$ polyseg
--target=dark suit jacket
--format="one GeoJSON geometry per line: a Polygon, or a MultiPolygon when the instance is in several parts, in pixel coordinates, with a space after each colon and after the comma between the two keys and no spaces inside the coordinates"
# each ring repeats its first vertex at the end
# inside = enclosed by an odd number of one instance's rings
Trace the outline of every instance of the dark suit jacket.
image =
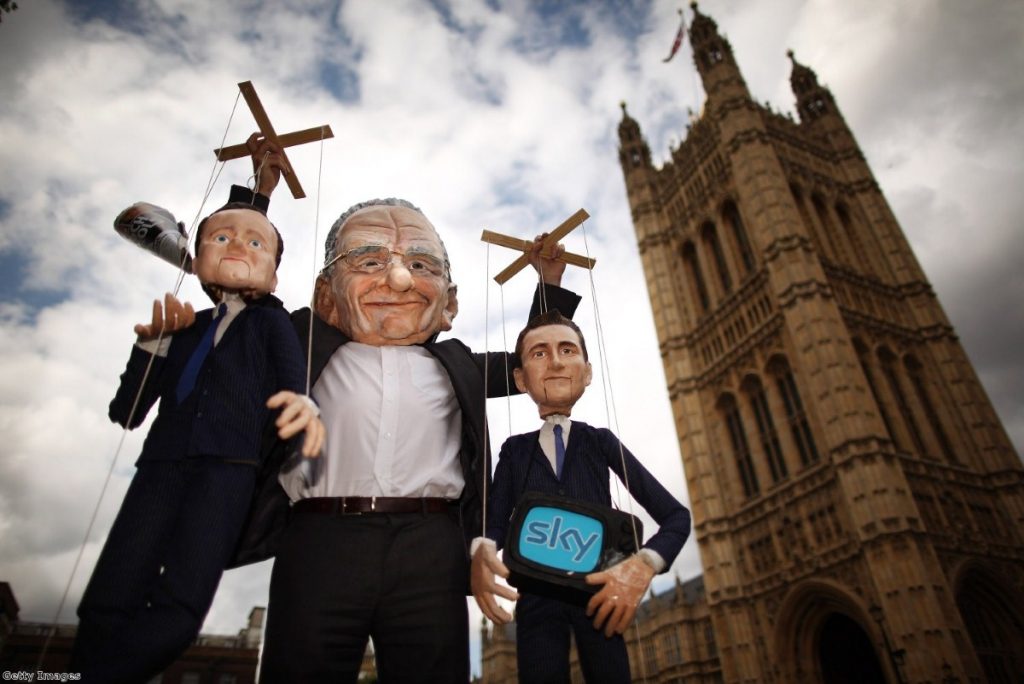
{"type": "Polygon", "coordinates": [[[572,421],[561,480],[557,478],[539,443],[539,431],[512,436],[502,445],[492,487],[489,491],[487,537],[495,541],[500,549],[504,543],[508,524],[515,504],[526,491],[564,495],[585,502],[611,506],[608,470],[614,472],[623,483],[623,461],[628,479],[628,491],[658,523],[660,529],[642,546],[656,551],[670,567],[689,536],[691,521],[690,512],[659,483],[624,446],[620,449],[620,442],[608,429],[590,427],[584,422],[572,421]]]}
{"type": "MultiPolygon", "coordinates": [[[[259,461],[261,433],[269,415],[265,402],[274,393],[283,390],[305,393],[305,363],[298,339],[280,300],[269,295],[251,302],[236,316],[204,361],[192,393],[179,405],[175,390],[182,371],[212,320],[213,308],[198,312],[192,326],[173,335],[166,357],[156,356],[130,427],[139,426],[155,402],[160,399],[158,414],[146,438],[139,462],[154,460],[176,460],[198,456],[256,465],[259,461]]],[[[151,354],[135,346],[109,410],[111,420],[125,426],[151,354]]]]}
{"type": "MultiPolygon", "coordinates": [[[[467,542],[481,533],[481,489],[485,478],[490,479],[490,456],[484,421],[484,370],[487,365],[487,398],[506,396],[507,392],[517,393],[504,352],[474,353],[458,339],[428,342],[423,345],[442,365],[450,377],[462,414],[462,440],[459,456],[466,485],[460,499],[460,515],[467,542]]],[[[290,515],[290,503],[276,476],[289,456],[269,428],[264,434],[264,462],[258,481],[258,491],[232,567],[258,562],[275,555],[277,543],[290,515]]],[[[350,341],[342,332],[313,316],[311,377],[314,384],[338,347],[350,341]]],[[[581,298],[569,291],[556,286],[545,286],[544,298],[548,309],[556,309],[569,318],[574,314],[581,298]]],[[[310,309],[301,309],[293,314],[293,322],[305,349],[309,336],[310,309]]],[[[541,312],[539,287],[530,314],[531,318],[541,312]]]]}

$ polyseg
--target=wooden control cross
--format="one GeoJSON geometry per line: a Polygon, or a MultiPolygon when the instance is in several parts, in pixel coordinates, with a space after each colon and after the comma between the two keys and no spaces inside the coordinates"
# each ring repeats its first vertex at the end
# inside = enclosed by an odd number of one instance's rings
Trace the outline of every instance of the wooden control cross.
{"type": "MultiPolygon", "coordinates": [[[[278,136],[250,81],[237,84],[250,109],[262,135],[268,140],[275,143],[281,148],[286,167],[283,173],[287,184],[294,198],[299,199],[306,196],[284,152],[284,148],[334,137],[329,125],[307,129],[278,136]]],[[[213,150],[219,161],[226,161],[247,156],[251,154],[244,143],[213,150]]]]}
{"type": "MultiPolygon", "coordinates": [[[[481,237],[482,241],[525,252],[493,278],[497,283],[503,284],[530,263],[528,253],[533,245],[533,241],[524,240],[484,230],[481,237]]],[[[547,235],[542,244],[541,255],[550,256],[552,250],[561,239],[590,216],[584,209],[580,209],[547,235]]],[[[597,260],[579,255],[566,252],[558,260],[568,264],[591,269],[595,266],[597,260]]]]}

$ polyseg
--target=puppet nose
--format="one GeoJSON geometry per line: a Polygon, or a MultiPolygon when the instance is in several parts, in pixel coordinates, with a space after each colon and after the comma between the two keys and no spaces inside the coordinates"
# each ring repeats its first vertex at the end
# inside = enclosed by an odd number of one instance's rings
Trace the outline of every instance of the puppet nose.
{"type": "Polygon", "coordinates": [[[392,263],[387,275],[387,283],[392,290],[399,291],[407,291],[412,285],[412,275],[404,265],[400,263],[392,263]]]}

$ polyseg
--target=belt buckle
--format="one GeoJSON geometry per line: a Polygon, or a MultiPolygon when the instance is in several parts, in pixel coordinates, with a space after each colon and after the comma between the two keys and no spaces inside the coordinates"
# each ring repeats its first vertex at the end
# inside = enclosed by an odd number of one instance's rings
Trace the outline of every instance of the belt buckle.
{"type": "Polygon", "coordinates": [[[349,511],[349,500],[354,497],[341,497],[341,512],[343,516],[354,515],[362,515],[362,511],[355,510],[349,511]]]}

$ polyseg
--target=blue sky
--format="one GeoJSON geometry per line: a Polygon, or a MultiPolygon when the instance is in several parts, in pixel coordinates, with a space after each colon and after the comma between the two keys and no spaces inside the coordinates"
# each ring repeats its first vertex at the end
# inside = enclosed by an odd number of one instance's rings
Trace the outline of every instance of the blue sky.
{"type": "MultiPolygon", "coordinates": [[[[145,429],[122,436],[104,415],[139,322],[153,299],[174,286],[175,270],[117,237],[111,223],[120,210],[141,199],[166,207],[187,224],[224,200],[229,183],[245,183],[250,170],[245,159],[225,165],[206,205],[202,198],[221,139],[242,142],[254,126],[235,85],[251,79],[279,133],[329,123],[337,137],[288,152],[309,198],[297,202],[279,190],[271,213],[287,242],[278,294],[293,308],[306,302],[326,228],[348,205],[368,197],[398,195],[422,207],[446,239],[462,306],[453,332],[476,349],[502,347],[502,300],[511,336],[522,319],[532,282],[522,275],[500,291],[485,283],[515,255],[477,240],[483,228],[528,238],[584,207],[592,217],[566,244],[599,259],[593,280],[603,319],[610,383],[619,415],[610,422],[596,382],[578,411],[581,419],[613,427],[658,476],[686,499],[676,439],[618,161],[616,132],[624,99],[660,163],[686,133],[687,110],[699,111],[703,97],[687,42],[669,65],[662,62],[677,31],[679,2],[491,2],[483,1],[209,2],[162,0],[73,3],[33,0],[5,17],[0,32],[0,293],[0,419],[6,443],[0,457],[0,578],[12,582],[26,619],[51,619],[112,458],[119,459],[61,619],[69,620],[132,471],[145,429]]],[[[983,0],[975,3],[709,0],[700,5],[728,37],[754,97],[791,113],[788,47],[830,87],[1018,448],[1024,443],[1024,306],[1020,218],[1024,213],[1024,8],[1018,3],[983,0]]],[[[206,625],[212,631],[235,632],[252,605],[265,603],[269,563],[227,574],[206,625]]],[[[526,399],[490,405],[495,441],[535,425],[526,399]]],[[[673,570],[685,580],[700,571],[696,544],[691,541],[673,570]]],[[[574,269],[565,278],[570,288],[589,293],[588,277],[574,269]]],[[[579,318],[588,335],[595,336],[589,295],[579,318]]],[[[203,304],[198,287],[186,280],[182,294],[203,304]]]]}

